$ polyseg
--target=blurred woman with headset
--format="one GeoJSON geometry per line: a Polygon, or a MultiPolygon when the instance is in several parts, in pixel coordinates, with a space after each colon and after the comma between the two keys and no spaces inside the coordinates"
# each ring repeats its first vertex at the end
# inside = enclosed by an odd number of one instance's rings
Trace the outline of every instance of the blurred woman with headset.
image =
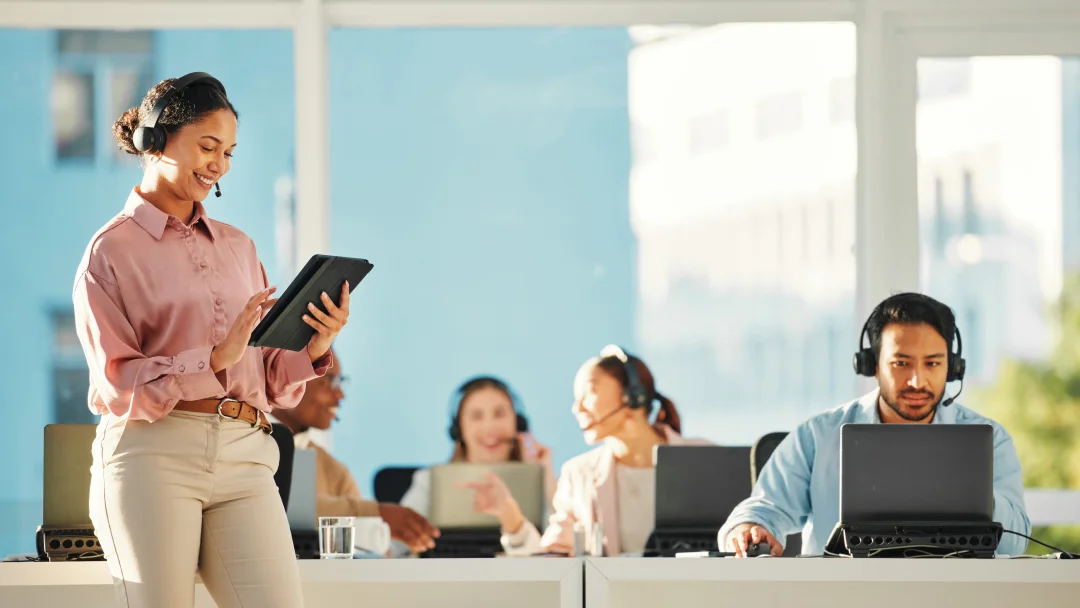
{"type": "Polygon", "coordinates": [[[574,384],[575,401],[572,410],[588,443],[602,445],[564,463],[553,500],[553,513],[542,536],[535,526],[526,520],[513,497],[499,478],[490,478],[485,482],[472,484],[478,509],[498,517],[503,529],[502,545],[509,555],[528,555],[543,552],[573,554],[575,525],[584,525],[587,546],[594,546],[591,536],[597,525],[606,532],[601,540],[606,556],[643,552],[653,527],[655,504],[655,474],[652,451],[656,445],[702,443],[682,439],[680,418],[673,402],[656,390],[654,378],[645,363],[610,344],[597,356],[586,361],[578,371],[574,384]],[[655,421],[649,423],[654,404],[660,404],[655,421]]]}
{"type": "MultiPolygon", "coordinates": [[[[525,462],[541,464],[545,469],[545,492],[549,505],[555,489],[555,478],[553,473],[550,449],[536,441],[529,431],[527,419],[521,408],[521,403],[507,383],[493,376],[478,376],[464,382],[454,393],[451,400],[449,435],[454,444],[451,463],[496,464],[510,462],[525,462]]],[[[415,472],[410,488],[399,503],[427,517],[430,510],[430,470],[422,469],[415,472]]],[[[395,554],[400,556],[406,552],[402,546],[395,546],[395,554]]]]}

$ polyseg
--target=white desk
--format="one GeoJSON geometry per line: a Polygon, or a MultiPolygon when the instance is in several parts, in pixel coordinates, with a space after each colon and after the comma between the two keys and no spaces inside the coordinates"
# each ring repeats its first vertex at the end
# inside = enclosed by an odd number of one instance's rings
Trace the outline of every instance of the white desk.
{"type": "MultiPolygon", "coordinates": [[[[583,608],[583,568],[581,559],[522,558],[518,559],[444,559],[299,561],[306,606],[310,608],[340,606],[384,606],[428,608],[453,605],[501,608],[583,608]]],[[[77,606],[89,608],[115,608],[112,580],[105,563],[0,563],[0,607],[32,607],[77,606]]],[[[212,608],[216,606],[201,583],[196,586],[196,608],[212,608]]]]}
{"type": "Polygon", "coordinates": [[[1080,560],[805,559],[765,558],[739,560],[726,558],[687,559],[587,558],[585,565],[586,608],[627,608],[667,606],[691,607],[700,606],[776,606],[837,608],[873,606],[877,608],[955,608],[963,606],[982,608],[1040,608],[1080,606],[1080,560]]]}

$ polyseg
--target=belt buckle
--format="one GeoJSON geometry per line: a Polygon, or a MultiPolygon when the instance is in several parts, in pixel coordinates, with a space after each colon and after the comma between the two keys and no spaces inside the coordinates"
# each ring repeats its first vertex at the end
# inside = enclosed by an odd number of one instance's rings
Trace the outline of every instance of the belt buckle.
{"type": "MultiPolygon", "coordinates": [[[[218,402],[217,412],[220,417],[222,417],[239,421],[240,412],[239,411],[236,417],[230,417],[223,413],[222,408],[225,403],[230,402],[241,403],[241,412],[243,403],[238,400],[230,398],[225,398],[218,402]]],[[[257,409],[254,422],[249,423],[252,428],[263,428],[259,422],[259,412],[257,409]]],[[[272,435],[273,431],[271,426],[268,431],[263,429],[267,433],[272,435]]]]}
{"type": "MultiPolygon", "coordinates": [[[[217,408],[217,412],[220,417],[236,420],[240,420],[239,419],[240,412],[238,410],[237,417],[229,416],[223,413],[222,408],[224,404],[230,402],[241,403],[240,401],[235,399],[229,398],[224,398],[219,401],[217,408]]],[[[242,406],[241,409],[242,412],[242,406]]]]}

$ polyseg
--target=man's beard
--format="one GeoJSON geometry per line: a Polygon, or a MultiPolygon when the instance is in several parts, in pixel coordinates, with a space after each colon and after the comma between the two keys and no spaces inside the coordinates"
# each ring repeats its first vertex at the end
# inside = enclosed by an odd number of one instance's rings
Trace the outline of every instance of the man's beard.
{"type": "Polygon", "coordinates": [[[927,391],[921,391],[905,390],[897,394],[896,398],[890,399],[882,392],[881,399],[892,411],[905,420],[911,422],[920,422],[924,420],[931,419],[935,414],[942,400],[943,394],[936,399],[928,409],[926,413],[921,415],[910,413],[901,407],[898,402],[900,395],[908,394],[921,395],[930,395],[933,399],[933,395],[927,391]]]}

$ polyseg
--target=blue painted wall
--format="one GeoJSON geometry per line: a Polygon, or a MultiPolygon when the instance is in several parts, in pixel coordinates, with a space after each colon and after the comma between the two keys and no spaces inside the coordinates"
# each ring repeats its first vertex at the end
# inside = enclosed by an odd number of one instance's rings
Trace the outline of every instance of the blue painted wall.
{"type": "Polygon", "coordinates": [[[625,29],[343,30],[331,32],[332,240],[334,253],[369,258],[376,268],[355,293],[354,320],[338,343],[345,374],[352,377],[333,447],[349,464],[364,488],[381,463],[429,463],[447,460],[451,447],[447,433],[450,394],[463,379],[480,372],[500,375],[519,391],[536,437],[553,448],[557,465],[585,447],[571,415],[572,380],[578,366],[610,341],[632,345],[636,300],[636,242],[629,227],[628,186],[630,164],[627,107],[627,55],[631,42],[625,29]]]}

